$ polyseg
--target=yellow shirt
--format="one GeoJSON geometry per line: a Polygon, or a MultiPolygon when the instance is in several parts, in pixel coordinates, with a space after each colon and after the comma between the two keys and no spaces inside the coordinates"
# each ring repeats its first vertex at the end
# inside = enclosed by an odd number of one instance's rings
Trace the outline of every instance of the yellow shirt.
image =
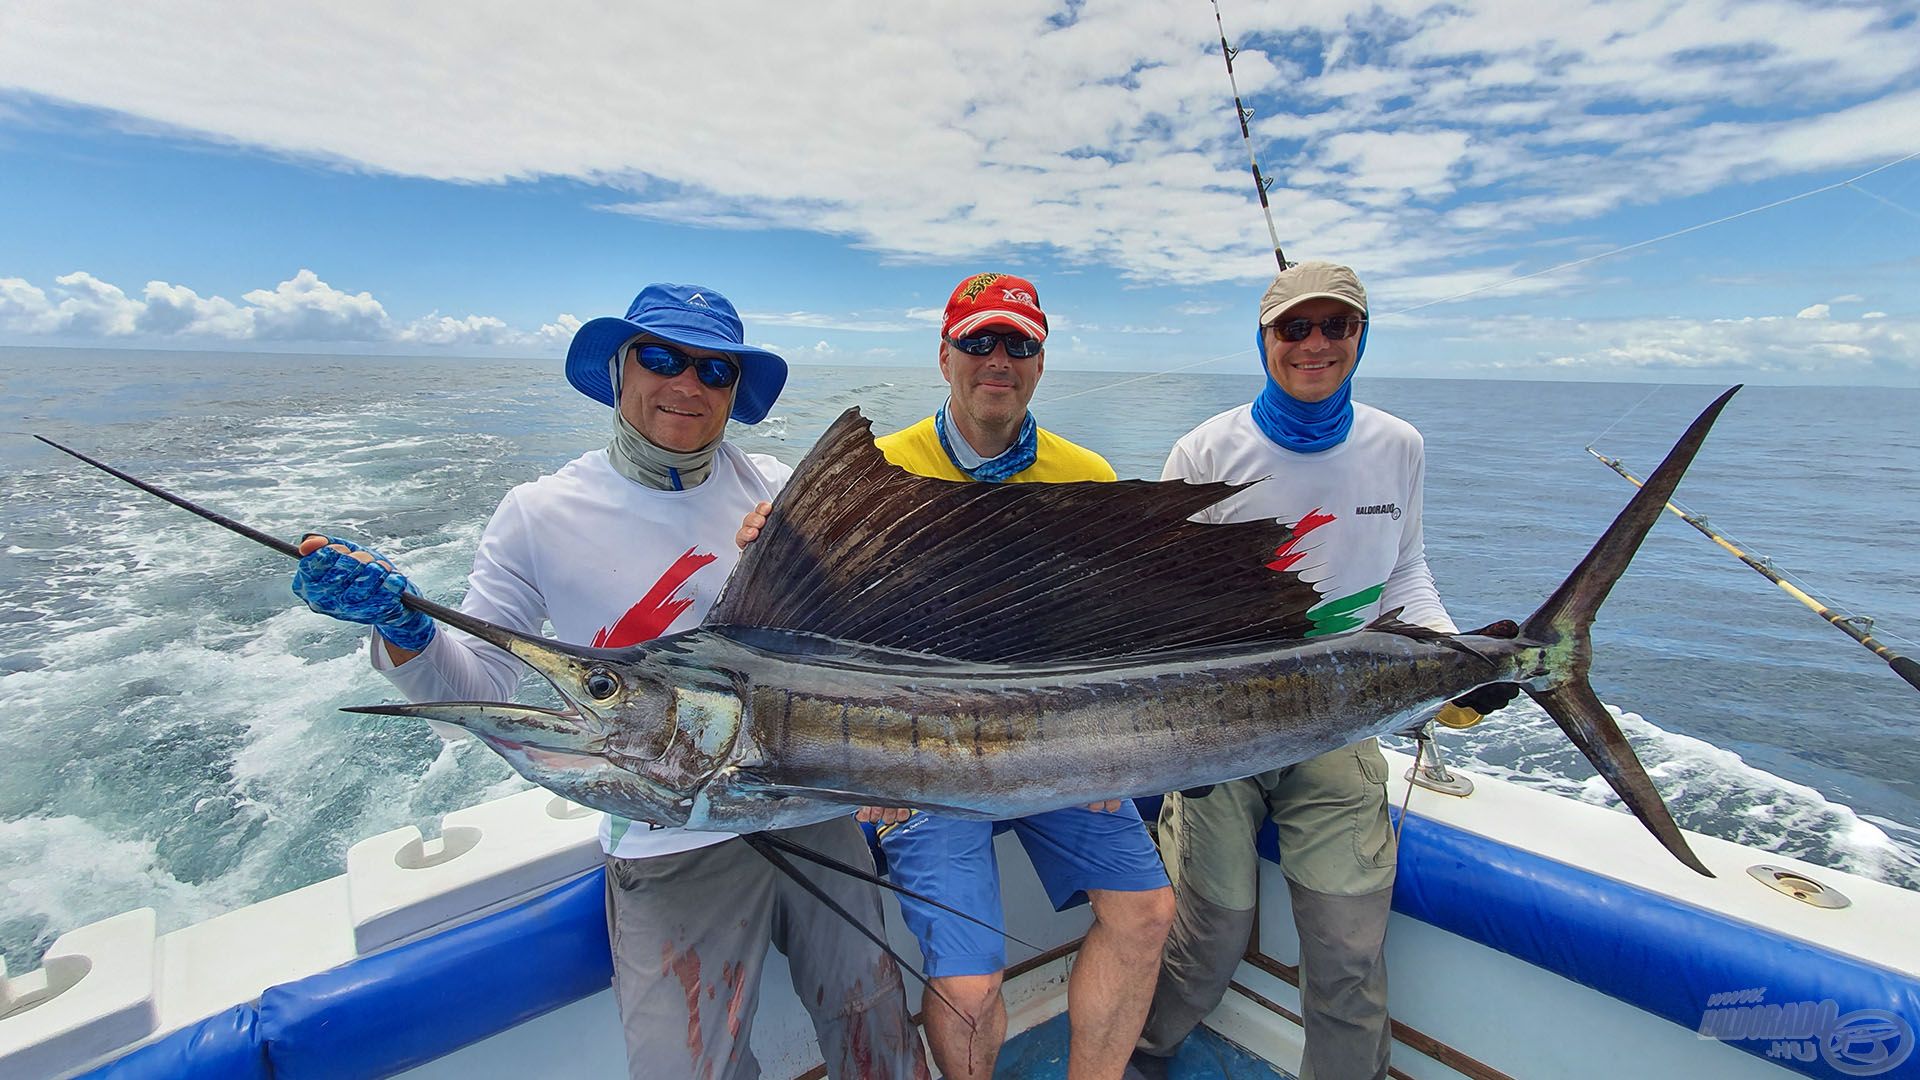
{"type": "MultiPolygon", "coordinates": [[[[1117,474],[1103,457],[1043,429],[1038,429],[1035,462],[1010,478],[1008,482],[1029,482],[1114,481],[1117,474]]],[[[875,443],[890,463],[917,475],[953,481],[967,481],[971,479],[958,469],[941,446],[933,417],[929,417],[905,429],[879,438],[875,443]]]]}

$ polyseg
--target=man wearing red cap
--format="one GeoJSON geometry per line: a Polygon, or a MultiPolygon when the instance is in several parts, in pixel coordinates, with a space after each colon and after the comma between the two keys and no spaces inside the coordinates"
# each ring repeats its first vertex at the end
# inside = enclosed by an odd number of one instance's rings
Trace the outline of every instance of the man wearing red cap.
{"type": "MultiPolygon", "coordinates": [[[[727,420],[757,424],[776,401],[788,373],[783,358],[745,343],[743,323],[726,297],[708,287],[656,284],[642,289],[625,316],[595,319],[577,330],[565,361],[568,381],[611,412],[611,440],[558,469],[508,493],[481,537],[461,610],[533,636],[548,624],[561,641],[615,648],[696,627],[740,556],[733,537],[742,514],[779,492],[792,470],[768,456],[746,454],[724,441],[727,420]]],[[[734,835],[669,828],[604,814],[601,824],[613,976],[632,1078],[676,1076],[747,1080],[760,1074],[749,1040],[769,940],[787,957],[797,994],[811,1015],[830,1077],[840,1080],[925,1080],[925,1058],[909,1022],[898,967],[865,937],[734,835]]],[[[304,540],[293,590],[316,611],[374,627],[373,663],[412,701],[499,701],[513,695],[522,665],[504,651],[402,606],[407,580],[375,553],[329,537],[304,540]]],[[[871,865],[865,838],[848,816],[784,832],[802,845],[857,865],[871,865]]],[[[883,924],[875,887],[848,876],[800,871],[876,933],[883,924]]]]}
{"type": "MultiPolygon", "coordinates": [[[[1011,822],[1057,910],[1087,898],[1095,914],[1069,982],[1070,1078],[1119,1077],[1145,1017],[1173,907],[1168,879],[1133,802],[1117,799],[1099,807],[1063,809],[1011,822]]],[[[1009,275],[983,272],[959,283],[946,307],[938,362],[951,394],[933,416],[876,442],[889,461],[916,474],[956,481],[1013,482],[1112,481],[1116,473],[1102,457],[1039,427],[1027,408],[1043,371],[1047,323],[1032,282],[1009,275]]],[[[1006,1030],[1006,1009],[1000,991],[1006,953],[1000,936],[944,911],[903,896],[902,911],[921,948],[932,983],[977,1023],[977,1036],[931,992],[922,996],[925,1029],[937,1065],[952,1080],[991,1077],[1006,1030]]],[[[879,839],[895,882],[999,925],[1002,917],[992,824],[919,812],[868,810],[862,816],[884,822],[879,839]]]]}

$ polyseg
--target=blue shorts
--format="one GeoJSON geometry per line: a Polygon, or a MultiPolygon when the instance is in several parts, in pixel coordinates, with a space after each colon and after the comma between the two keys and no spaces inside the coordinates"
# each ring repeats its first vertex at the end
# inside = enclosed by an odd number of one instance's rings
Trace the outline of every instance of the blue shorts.
{"type": "MultiPolygon", "coordinates": [[[[1169,878],[1132,800],[1123,800],[1120,810],[1109,813],[1074,807],[1009,821],[1020,839],[1056,911],[1082,901],[1087,890],[1146,891],[1169,886],[1169,878]]],[[[893,881],[1004,929],[999,876],[993,848],[994,822],[915,813],[905,822],[883,829],[879,841],[893,881]]],[[[921,948],[928,976],[991,974],[1005,970],[1005,940],[1000,934],[941,909],[901,895],[902,915],[921,948]]]]}

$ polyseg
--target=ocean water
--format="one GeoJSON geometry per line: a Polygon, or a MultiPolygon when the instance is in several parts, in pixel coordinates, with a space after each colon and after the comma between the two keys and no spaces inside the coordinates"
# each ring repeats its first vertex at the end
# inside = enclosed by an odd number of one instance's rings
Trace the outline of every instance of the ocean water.
{"type": "MultiPolygon", "coordinates": [[[[478,534],[502,492],[604,441],[609,415],[570,390],[552,362],[0,349],[0,673],[0,954],[15,973],[31,969],[58,933],[135,907],[155,907],[164,931],[339,873],[355,839],[411,823],[434,833],[439,814],[527,786],[484,747],[443,744],[420,724],[336,712],[393,696],[360,654],[361,633],[305,611],[288,592],[288,560],[127,488],[18,434],[44,432],[276,535],[338,529],[380,547],[436,598],[457,603],[478,534]]],[[[1920,890],[1920,698],[1879,661],[1670,516],[1655,531],[1601,613],[1593,682],[1623,723],[1683,825],[1920,890]]],[[[1552,591],[1631,494],[1630,486],[1581,450],[1591,438],[1644,476],[1718,387],[1360,379],[1357,396],[1415,422],[1428,439],[1427,546],[1444,595],[1460,626],[1525,616],[1552,591]]],[[[1733,401],[1679,494],[1740,542],[1871,615],[1896,649],[1920,655],[1920,594],[1908,565],[1920,511],[1920,390],[1751,387],[1733,401]]],[[[1155,476],[1176,436],[1257,391],[1257,374],[1132,376],[1052,370],[1034,404],[1042,424],[1105,453],[1123,476],[1155,476]]],[[[933,364],[914,369],[798,367],[772,419],[728,437],[793,463],[841,410],[858,403],[883,431],[930,413],[944,391],[933,364]]],[[[1611,795],[1543,713],[1524,700],[1474,731],[1443,740],[1450,759],[1587,801],[1610,803],[1611,795]]]]}

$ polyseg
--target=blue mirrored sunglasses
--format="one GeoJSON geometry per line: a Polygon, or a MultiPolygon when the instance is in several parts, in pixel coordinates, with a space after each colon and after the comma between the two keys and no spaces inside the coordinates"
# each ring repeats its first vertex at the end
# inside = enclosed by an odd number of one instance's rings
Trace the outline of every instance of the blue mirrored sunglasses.
{"type": "Polygon", "coordinates": [[[970,355],[981,357],[990,356],[997,345],[1004,345],[1009,357],[1017,359],[1030,358],[1039,354],[1044,346],[1042,341],[1022,334],[986,332],[962,338],[947,338],[948,343],[970,355]]]}
{"type": "Polygon", "coordinates": [[[695,358],[665,345],[652,344],[637,347],[637,362],[648,371],[666,378],[676,377],[692,365],[701,384],[721,390],[736,384],[740,374],[738,365],[731,359],[723,357],[711,357],[695,358]]]}

